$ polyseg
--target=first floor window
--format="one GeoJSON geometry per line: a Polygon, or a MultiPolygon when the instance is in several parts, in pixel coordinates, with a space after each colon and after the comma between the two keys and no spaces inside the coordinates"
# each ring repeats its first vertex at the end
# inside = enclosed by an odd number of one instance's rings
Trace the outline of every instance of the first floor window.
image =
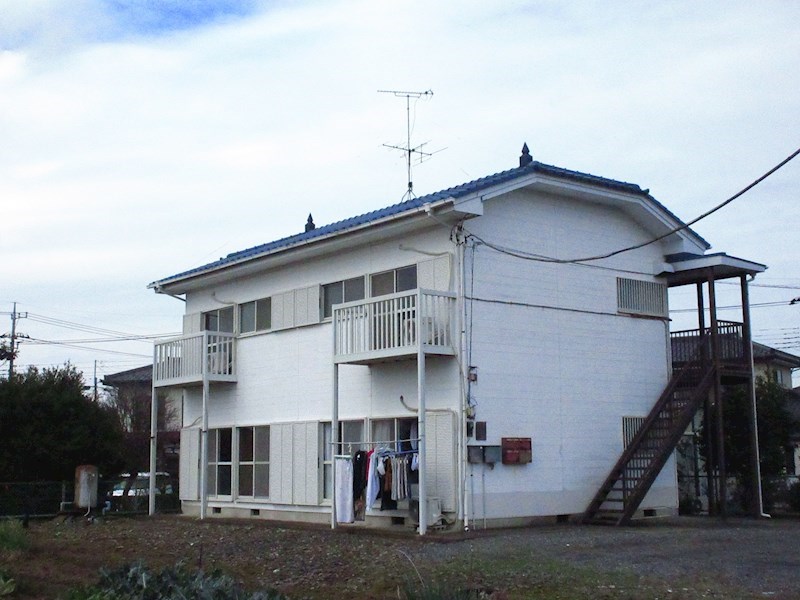
{"type": "Polygon", "coordinates": [[[330,500],[333,495],[333,456],[337,454],[346,454],[351,455],[358,450],[365,449],[364,438],[364,424],[362,420],[356,421],[339,421],[339,442],[334,449],[332,434],[332,426],[331,422],[321,423],[323,445],[322,449],[323,481],[323,497],[330,500]]]}
{"type": "Polygon", "coordinates": [[[208,454],[209,460],[207,473],[208,477],[208,496],[230,496],[232,488],[232,428],[221,428],[209,430],[208,435],[208,454]]]}
{"type": "Polygon", "coordinates": [[[238,451],[238,497],[269,497],[270,433],[269,426],[259,426],[257,427],[242,427],[237,429],[239,438],[238,451]]]}

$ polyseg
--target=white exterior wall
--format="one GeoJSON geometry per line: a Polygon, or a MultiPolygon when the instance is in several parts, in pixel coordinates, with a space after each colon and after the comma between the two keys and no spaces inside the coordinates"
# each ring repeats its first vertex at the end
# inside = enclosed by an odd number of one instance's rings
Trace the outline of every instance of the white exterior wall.
{"type": "MultiPolygon", "coordinates": [[[[208,407],[208,428],[271,425],[270,499],[263,502],[247,501],[247,506],[290,505],[294,508],[323,504],[321,471],[318,467],[322,441],[314,436],[319,430],[319,422],[331,422],[333,394],[333,330],[330,319],[310,325],[238,336],[236,350],[237,384],[212,384],[208,407]]],[[[447,229],[436,225],[412,238],[391,239],[337,254],[332,258],[309,261],[231,282],[187,295],[187,314],[193,314],[267,297],[274,297],[294,289],[305,288],[434,260],[434,255],[452,254],[454,250],[447,229]]],[[[367,366],[339,365],[339,417],[340,421],[417,416],[401,404],[400,395],[411,409],[418,405],[416,360],[405,360],[367,366]]],[[[452,357],[428,357],[426,363],[426,403],[429,410],[449,410],[453,421],[459,406],[459,373],[457,361],[452,357]]],[[[185,396],[184,427],[198,427],[202,417],[202,388],[187,388],[185,396]]],[[[448,277],[439,260],[435,269],[421,268],[419,285],[452,290],[452,270],[448,277]]],[[[455,510],[455,475],[448,483],[452,498],[447,504],[455,510]]],[[[455,460],[452,454],[448,461],[437,461],[449,472],[454,469],[455,460]]],[[[184,479],[196,486],[185,465],[181,467],[184,479]]]]}
{"type": "MultiPolygon", "coordinates": [[[[647,415],[670,378],[667,324],[662,320],[634,318],[617,314],[616,277],[655,279],[647,275],[664,256],[656,245],[593,264],[625,271],[521,260],[480,245],[467,255],[467,271],[474,270],[474,285],[467,280],[468,321],[473,324],[470,364],[478,368],[478,382],[471,387],[471,396],[476,405],[476,420],[487,422],[487,441],[474,444],[499,445],[502,437],[532,437],[533,463],[522,465],[469,465],[468,478],[474,519],[492,519],[582,513],[623,451],[622,417],[647,415]]],[[[484,217],[466,224],[469,230],[489,242],[551,257],[572,258],[591,256],[649,239],[650,235],[631,222],[621,211],[564,198],[518,192],[487,203],[484,217]]],[[[674,461],[670,460],[641,507],[678,507],[674,461]]]]}
{"type": "MultiPolygon", "coordinates": [[[[655,245],[592,264],[605,269],[520,260],[479,245],[466,255],[466,289],[467,319],[472,325],[466,357],[478,370],[478,381],[470,387],[478,421],[486,421],[488,440],[476,444],[499,444],[502,437],[531,437],[533,444],[533,463],[515,466],[468,465],[464,485],[468,495],[468,518],[499,520],[583,512],[622,451],[622,417],[647,415],[670,377],[667,322],[626,316],[617,313],[616,277],[651,280],[663,261],[663,249],[655,245]]],[[[294,456],[295,445],[308,445],[319,422],[331,420],[333,385],[332,324],[323,323],[243,336],[237,340],[237,384],[213,384],[208,405],[209,428],[270,424],[275,427],[271,442],[271,499],[261,505],[271,510],[281,504],[306,511],[321,503],[321,480],[308,477],[322,444],[303,457],[294,456]]],[[[594,255],[649,239],[651,235],[615,208],[519,190],[485,202],[485,215],[466,221],[467,230],[490,242],[543,255],[570,258],[594,255]]],[[[447,229],[436,225],[421,233],[336,253],[335,257],[305,261],[187,295],[188,315],[305,288],[417,263],[439,253],[455,252],[447,229]]],[[[339,420],[415,416],[399,400],[414,408],[418,404],[416,361],[412,360],[361,366],[339,366],[339,420]]],[[[429,454],[441,468],[431,476],[432,495],[448,496],[446,509],[455,510],[459,484],[456,480],[457,439],[447,444],[433,438],[436,432],[458,432],[460,370],[456,357],[427,357],[426,404],[435,411],[429,419],[429,454]]],[[[678,507],[674,461],[670,460],[641,507],[678,507]]],[[[201,389],[189,388],[185,396],[184,427],[197,426],[201,420],[201,389]]],[[[434,275],[435,287],[459,290],[456,261],[445,286],[440,271],[434,275]]],[[[194,481],[182,466],[182,480],[194,481]]]]}

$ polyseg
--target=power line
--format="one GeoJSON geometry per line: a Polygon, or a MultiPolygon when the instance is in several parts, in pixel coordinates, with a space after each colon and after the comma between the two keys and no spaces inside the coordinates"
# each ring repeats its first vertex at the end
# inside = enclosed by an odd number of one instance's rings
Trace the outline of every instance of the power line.
{"type": "Polygon", "coordinates": [[[133,353],[115,350],[96,348],[56,341],[45,340],[34,338],[30,338],[32,342],[36,342],[41,344],[61,346],[74,349],[119,355],[147,358],[152,358],[152,355],[133,353]]]}
{"type": "Polygon", "coordinates": [[[619,249],[604,254],[580,258],[566,259],[560,259],[513,249],[507,248],[488,242],[480,237],[464,228],[468,235],[484,245],[501,253],[527,260],[560,264],[580,263],[605,259],[627,252],[645,247],[688,228],[718,211],[732,202],[750,190],[776,172],[800,154],[800,147],[774,167],[732,196],[690,221],[663,234],[644,242],[619,249]]]}

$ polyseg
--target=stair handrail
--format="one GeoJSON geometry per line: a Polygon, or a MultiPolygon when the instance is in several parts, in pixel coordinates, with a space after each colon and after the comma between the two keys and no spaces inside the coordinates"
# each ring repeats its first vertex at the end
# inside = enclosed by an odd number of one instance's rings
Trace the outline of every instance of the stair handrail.
{"type": "Polygon", "coordinates": [[[710,364],[703,352],[704,346],[710,339],[710,335],[703,333],[697,340],[693,349],[690,353],[691,359],[686,361],[678,372],[674,373],[664,390],[646,418],[639,427],[635,435],[624,450],[595,495],[584,513],[583,520],[586,521],[594,515],[605,500],[606,496],[600,496],[601,492],[606,489],[611,489],[616,481],[622,479],[625,466],[638,448],[649,429],[667,403],[671,400],[676,389],[690,371],[698,368],[702,368],[704,363],[710,364]]]}

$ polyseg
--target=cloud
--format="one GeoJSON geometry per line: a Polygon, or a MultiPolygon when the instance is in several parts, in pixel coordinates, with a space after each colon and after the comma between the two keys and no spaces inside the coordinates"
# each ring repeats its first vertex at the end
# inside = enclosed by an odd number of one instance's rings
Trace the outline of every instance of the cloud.
{"type": "Polygon", "coordinates": [[[227,22],[253,14],[264,8],[267,4],[262,0],[39,0],[33,2],[27,0],[4,0],[0,18],[0,50],[28,50],[38,55],[55,56],[62,52],[85,44],[157,37],[200,28],[211,24],[227,22]]]}

